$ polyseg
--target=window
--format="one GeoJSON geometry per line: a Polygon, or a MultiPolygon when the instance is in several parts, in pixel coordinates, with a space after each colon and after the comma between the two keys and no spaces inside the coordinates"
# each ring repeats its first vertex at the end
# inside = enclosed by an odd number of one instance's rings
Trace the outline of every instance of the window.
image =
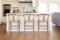
{"type": "Polygon", "coordinates": [[[38,10],[39,13],[47,13],[48,9],[47,11],[47,3],[39,3],[38,10]]]}
{"type": "Polygon", "coordinates": [[[57,12],[58,12],[58,7],[57,3],[50,3],[49,6],[49,11],[50,13],[57,12]]]}
{"type": "Polygon", "coordinates": [[[58,4],[56,3],[43,3],[39,2],[38,8],[38,12],[41,13],[49,13],[58,12],[58,4]]]}

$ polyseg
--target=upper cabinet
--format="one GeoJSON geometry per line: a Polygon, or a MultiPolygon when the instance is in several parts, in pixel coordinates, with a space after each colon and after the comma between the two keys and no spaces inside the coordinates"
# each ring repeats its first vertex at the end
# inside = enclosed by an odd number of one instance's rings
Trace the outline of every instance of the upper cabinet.
{"type": "Polygon", "coordinates": [[[11,0],[3,0],[3,2],[2,0],[3,4],[9,4],[13,1],[11,0]]]}
{"type": "Polygon", "coordinates": [[[2,11],[2,0],[0,0],[0,14],[2,11]]]}
{"type": "Polygon", "coordinates": [[[2,21],[2,19],[1,21],[2,17],[2,0],[0,0],[0,25],[2,21]]]}
{"type": "Polygon", "coordinates": [[[32,5],[35,9],[38,5],[38,0],[32,0],[32,5]]]}

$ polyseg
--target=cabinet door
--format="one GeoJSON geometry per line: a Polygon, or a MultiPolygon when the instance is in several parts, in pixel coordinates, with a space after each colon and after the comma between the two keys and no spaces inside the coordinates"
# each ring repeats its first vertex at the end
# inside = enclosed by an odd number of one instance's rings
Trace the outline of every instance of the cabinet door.
{"type": "Polygon", "coordinates": [[[1,25],[2,15],[2,0],[0,0],[0,23],[1,25]]]}
{"type": "Polygon", "coordinates": [[[2,12],[2,0],[0,0],[0,12],[2,12]]]}
{"type": "Polygon", "coordinates": [[[37,7],[38,5],[38,0],[32,0],[32,5],[33,7],[37,7]]]}

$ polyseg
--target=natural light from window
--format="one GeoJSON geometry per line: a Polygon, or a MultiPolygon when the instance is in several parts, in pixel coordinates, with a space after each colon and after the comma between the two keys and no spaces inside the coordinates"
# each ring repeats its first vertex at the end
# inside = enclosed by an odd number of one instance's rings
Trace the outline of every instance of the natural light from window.
{"type": "Polygon", "coordinates": [[[53,3],[49,4],[49,12],[51,13],[55,12],[58,12],[58,7],[57,3],[53,3]]]}
{"type": "Polygon", "coordinates": [[[56,3],[39,3],[38,8],[38,12],[41,13],[49,13],[58,12],[58,4],[56,3]]]}
{"type": "Polygon", "coordinates": [[[47,3],[40,3],[38,7],[38,12],[41,13],[47,13],[48,9],[47,11],[47,3]]]}

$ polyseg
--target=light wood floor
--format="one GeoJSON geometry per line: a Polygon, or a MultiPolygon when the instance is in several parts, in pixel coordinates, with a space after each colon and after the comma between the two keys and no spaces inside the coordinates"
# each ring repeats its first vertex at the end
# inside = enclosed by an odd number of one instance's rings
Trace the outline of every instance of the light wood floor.
{"type": "Polygon", "coordinates": [[[15,32],[7,33],[5,30],[7,29],[5,27],[7,26],[3,24],[4,25],[0,25],[0,40],[60,40],[60,30],[53,26],[53,30],[50,32],[49,33],[45,32],[40,32],[38,35],[38,32],[33,32],[35,33],[31,32],[24,32],[26,33],[22,32],[15,32]]]}

